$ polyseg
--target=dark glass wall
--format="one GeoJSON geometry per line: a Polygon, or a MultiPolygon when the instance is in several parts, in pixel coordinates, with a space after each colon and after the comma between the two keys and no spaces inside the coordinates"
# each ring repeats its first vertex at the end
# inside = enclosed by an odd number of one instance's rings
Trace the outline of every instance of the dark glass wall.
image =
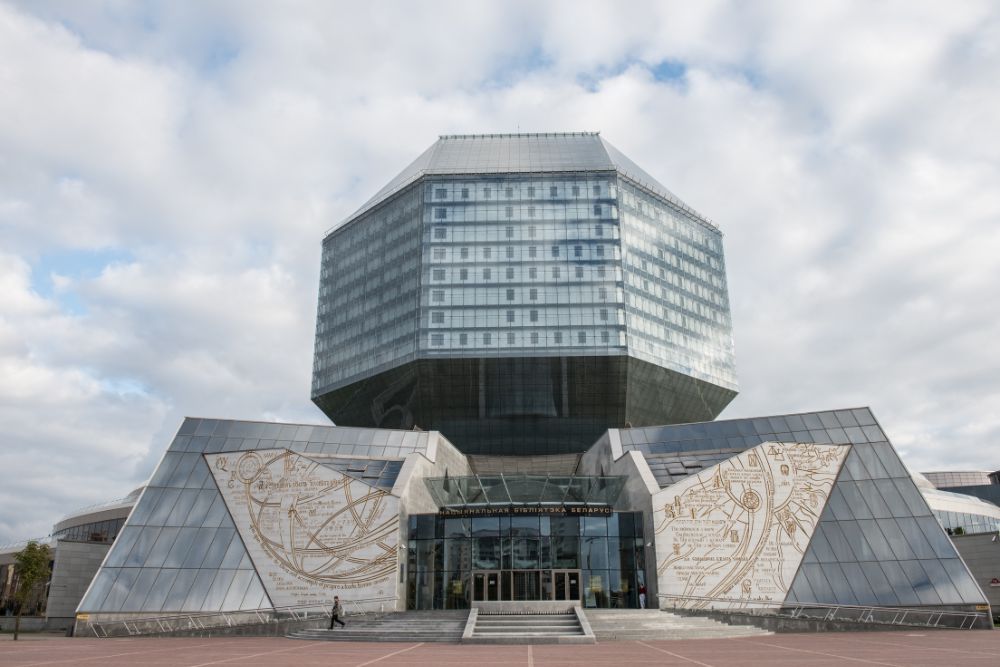
{"type": "Polygon", "coordinates": [[[110,543],[114,541],[125,521],[125,518],[117,518],[83,524],[63,529],[53,534],[53,538],[61,540],[106,543],[110,543]]]}
{"type": "MultiPolygon", "coordinates": [[[[471,589],[473,572],[479,570],[522,571],[545,570],[580,570],[581,599],[585,607],[618,608],[638,608],[638,586],[645,582],[644,544],[641,512],[620,512],[610,516],[586,517],[557,515],[525,516],[506,515],[470,518],[443,517],[433,514],[411,516],[409,521],[407,608],[412,609],[467,609],[472,601],[471,589]]],[[[539,599],[520,594],[508,584],[514,579],[506,579],[499,599],[539,599]]]]}

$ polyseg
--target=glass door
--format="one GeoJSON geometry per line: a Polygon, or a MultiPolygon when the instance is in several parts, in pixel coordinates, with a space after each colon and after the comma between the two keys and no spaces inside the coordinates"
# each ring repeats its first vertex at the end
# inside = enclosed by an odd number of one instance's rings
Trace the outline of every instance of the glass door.
{"type": "Polygon", "coordinates": [[[554,600],[580,600],[580,570],[553,570],[552,572],[554,587],[554,600]]]}
{"type": "Polygon", "coordinates": [[[475,571],[473,574],[472,584],[473,588],[473,601],[498,601],[500,598],[500,571],[475,571]]]}

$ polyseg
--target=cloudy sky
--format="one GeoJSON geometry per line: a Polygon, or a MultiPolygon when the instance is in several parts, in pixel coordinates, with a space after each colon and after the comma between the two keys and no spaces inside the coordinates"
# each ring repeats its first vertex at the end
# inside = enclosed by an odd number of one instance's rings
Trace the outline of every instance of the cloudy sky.
{"type": "Polygon", "coordinates": [[[596,130],[724,230],[742,393],[722,416],[731,417],[871,405],[912,470],[1000,467],[1000,10],[992,2],[637,2],[161,2],[0,2],[0,542],[42,535],[69,509],[124,495],[147,477],[184,415],[323,422],[308,397],[320,244],[324,234],[443,133],[596,130]]]}

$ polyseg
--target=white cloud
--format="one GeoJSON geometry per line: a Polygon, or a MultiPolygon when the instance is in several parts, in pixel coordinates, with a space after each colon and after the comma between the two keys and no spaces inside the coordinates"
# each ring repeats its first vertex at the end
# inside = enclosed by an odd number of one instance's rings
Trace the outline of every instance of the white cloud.
{"type": "Polygon", "coordinates": [[[159,3],[28,3],[0,6],[0,315],[0,415],[5,423],[0,468],[0,541],[43,533],[64,510],[126,492],[148,474],[184,414],[319,421],[308,399],[320,238],[432,142],[440,132],[595,129],[725,230],[742,392],[725,417],[870,404],[913,469],[1000,466],[997,370],[1000,330],[992,292],[1000,282],[999,112],[1000,16],[991,3],[764,3],[576,3],[331,4],[159,3]],[[655,67],[665,61],[684,65],[680,79],[657,81],[655,67]]]}

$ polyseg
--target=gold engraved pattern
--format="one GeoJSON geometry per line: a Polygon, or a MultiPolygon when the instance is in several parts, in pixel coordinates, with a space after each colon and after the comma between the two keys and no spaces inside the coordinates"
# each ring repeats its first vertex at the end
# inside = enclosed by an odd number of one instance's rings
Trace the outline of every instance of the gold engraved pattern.
{"type": "Polygon", "coordinates": [[[335,592],[355,598],[394,595],[398,540],[398,500],[386,490],[376,488],[324,465],[320,461],[286,450],[258,450],[205,455],[225,501],[273,603],[278,606],[326,602],[335,592]]]}
{"type": "Polygon", "coordinates": [[[667,604],[685,607],[749,608],[756,602],[784,600],[850,446],[795,443],[765,443],[657,492],[653,499],[659,592],[674,596],[667,604]],[[688,597],[716,598],[715,602],[682,599],[688,597]]]}

